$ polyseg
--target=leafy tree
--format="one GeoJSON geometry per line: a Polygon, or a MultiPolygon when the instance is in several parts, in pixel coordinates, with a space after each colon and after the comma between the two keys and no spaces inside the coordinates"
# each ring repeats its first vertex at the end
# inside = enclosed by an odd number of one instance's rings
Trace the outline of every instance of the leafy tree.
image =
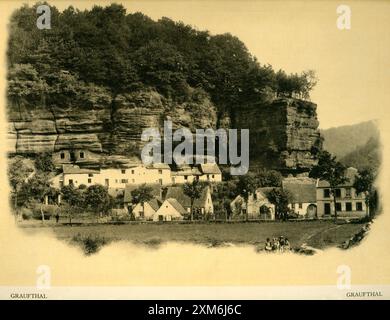
{"type": "Polygon", "coordinates": [[[273,188],[268,194],[268,198],[271,203],[275,205],[275,209],[277,218],[279,219],[283,218],[284,220],[287,216],[288,212],[288,206],[290,199],[290,195],[287,191],[280,188],[273,188]]]}
{"type": "Polygon", "coordinates": [[[244,175],[239,177],[236,187],[236,191],[238,195],[242,196],[245,202],[246,208],[246,210],[245,219],[248,220],[248,202],[249,196],[255,192],[258,185],[255,179],[250,175],[244,175]]]}
{"type": "Polygon", "coordinates": [[[147,202],[153,199],[153,195],[152,193],[153,189],[145,184],[144,184],[131,191],[132,201],[133,204],[138,204],[139,202],[142,206],[142,209],[143,213],[145,212],[144,207],[145,202],[147,202]]]}
{"type": "Polygon", "coordinates": [[[61,188],[62,199],[66,202],[62,206],[64,213],[68,216],[70,225],[72,223],[72,219],[75,214],[79,213],[86,208],[87,204],[86,203],[86,188],[83,188],[81,184],[79,188],[76,188],[72,185],[66,185],[61,188]]]}
{"type": "Polygon", "coordinates": [[[309,177],[317,179],[324,180],[328,182],[330,187],[330,192],[333,198],[335,216],[335,220],[337,220],[336,195],[336,190],[338,186],[346,182],[348,180],[345,176],[345,166],[336,160],[336,157],[331,155],[328,151],[322,151],[319,155],[318,164],[312,168],[309,174],[309,177]]]}
{"type": "Polygon", "coordinates": [[[41,172],[36,172],[28,181],[24,182],[21,191],[29,200],[37,200],[41,204],[40,207],[42,219],[42,222],[44,222],[44,217],[43,206],[45,197],[54,196],[57,194],[57,191],[51,186],[50,177],[47,173],[41,172]]]}
{"type": "Polygon", "coordinates": [[[8,167],[8,177],[13,191],[14,197],[14,208],[17,209],[18,203],[18,195],[25,181],[33,171],[33,169],[26,165],[24,162],[23,158],[19,157],[15,157],[17,158],[12,159],[8,167]]]}
{"type": "Polygon", "coordinates": [[[45,172],[50,172],[54,171],[55,168],[52,160],[52,156],[51,153],[39,153],[35,158],[35,166],[38,171],[45,172]]]}
{"type": "Polygon", "coordinates": [[[365,195],[366,209],[367,216],[372,216],[372,215],[369,209],[370,207],[370,200],[375,192],[374,186],[375,176],[372,170],[367,169],[363,169],[365,170],[360,171],[358,175],[356,176],[353,187],[354,187],[357,193],[364,193],[365,195]]]}
{"type": "Polygon", "coordinates": [[[188,183],[184,184],[183,189],[183,193],[188,196],[191,200],[191,221],[193,221],[194,217],[193,212],[194,210],[193,209],[194,201],[200,197],[202,193],[202,191],[204,187],[198,180],[194,179],[192,183],[188,183]]]}
{"type": "Polygon", "coordinates": [[[85,192],[85,204],[93,211],[100,214],[106,213],[114,206],[114,201],[112,197],[108,193],[107,188],[101,185],[95,184],[97,185],[92,185],[87,188],[85,192]]]}
{"type": "Polygon", "coordinates": [[[253,176],[256,181],[258,186],[261,187],[280,187],[282,183],[282,177],[281,173],[275,170],[273,170],[261,169],[253,174],[253,176]]]}

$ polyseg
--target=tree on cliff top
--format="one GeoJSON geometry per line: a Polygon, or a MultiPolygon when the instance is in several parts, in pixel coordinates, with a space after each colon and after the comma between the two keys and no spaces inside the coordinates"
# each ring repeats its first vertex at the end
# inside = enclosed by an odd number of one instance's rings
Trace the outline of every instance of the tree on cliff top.
{"type": "MultiPolygon", "coordinates": [[[[212,35],[207,31],[200,31],[182,22],[175,22],[167,18],[154,21],[141,13],[127,13],[123,6],[115,4],[104,7],[96,6],[89,10],[80,11],[70,7],[61,12],[51,5],[52,23],[56,28],[42,31],[36,29],[36,4],[32,7],[24,6],[15,12],[11,18],[8,56],[9,68],[9,96],[20,101],[27,93],[42,92],[41,87],[47,82],[49,88],[63,90],[63,98],[67,95],[68,88],[61,83],[68,73],[70,84],[75,79],[84,86],[107,89],[111,97],[107,103],[115,112],[115,97],[130,90],[154,88],[169,99],[182,101],[188,98],[186,94],[188,88],[199,88],[208,94],[220,113],[227,111],[233,114],[241,105],[266,100],[275,92],[283,96],[297,96],[307,99],[310,91],[315,83],[313,73],[309,71],[300,75],[288,75],[282,72],[276,73],[270,65],[262,65],[251,55],[243,42],[231,34],[212,35]],[[21,73],[30,73],[30,79],[20,78],[21,73]],[[18,65],[23,65],[25,69],[15,73],[18,65]]],[[[63,104],[60,92],[54,95],[47,93],[47,98],[53,99],[52,104],[63,104]]],[[[83,90],[74,91],[77,101],[83,90]]],[[[84,103],[74,103],[74,108],[83,107],[84,103]]],[[[72,104],[74,98],[65,100],[72,104]]],[[[29,104],[29,99],[25,99],[23,103],[29,104]]]]}

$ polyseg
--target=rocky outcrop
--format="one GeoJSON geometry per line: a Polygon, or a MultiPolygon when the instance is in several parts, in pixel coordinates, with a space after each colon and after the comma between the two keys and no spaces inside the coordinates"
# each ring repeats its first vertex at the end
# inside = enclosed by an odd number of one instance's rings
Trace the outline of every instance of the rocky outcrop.
{"type": "MultiPolygon", "coordinates": [[[[152,127],[162,129],[164,120],[172,120],[174,128],[186,127],[193,131],[197,128],[216,128],[217,124],[221,127],[248,128],[250,132],[250,147],[251,167],[263,166],[280,170],[286,173],[296,173],[307,172],[316,162],[316,153],[322,146],[316,113],[316,105],[310,102],[294,99],[278,99],[270,103],[246,106],[235,111],[232,117],[224,113],[217,120],[217,110],[207,97],[192,99],[182,103],[175,103],[153,90],[146,90],[119,95],[105,105],[99,104],[93,107],[86,108],[82,106],[58,107],[48,107],[44,105],[33,107],[9,106],[9,141],[11,153],[24,154],[31,154],[45,152],[57,152],[70,149],[87,150],[95,154],[102,154],[102,157],[123,156],[130,157],[139,156],[142,147],[141,136],[143,129],[152,127]]],[[[90,161],[99,162],[96,157],[90,161]]]]}
{"type": "Polygon", "coordinates": [[[316,104],[311,102],[288,98],[278,99],[269,104],[263,104],[247,106],[243,107],[240,111],[235,114],[234,122],[238,128],[248,128],[250,131],[250,149],[251,167],[262,166],[279,170],[285,173],[301,173],[309,171],[312,166],[316,163],[317,157],[317,153],[322,147],[322,141],[318,129],[319,124],[316,112],[316,104]]]}
{"type": "Polygon", "coordinates": [[[216,128],[217,116],[216,108],[206,96],[200,99],[190,99],[186,102],[176,103],[165,98],[154,90],[145,90],[126,94],[118,95],[111,103],[104,106],[99,105],[92,108],[85,108],[81,106],[73,106],[66,108],[54,107],[50,108],[44,105],[31,108],[24,105],[14,106],[9,106],[8,110],[9,128],[8,132],[9,152],[20,154],[32,154],[44,152],[54,152],[70,149],[83,149],[99,153],[114,155],[139,156],[142,145],[141,138],[142,131],[146,128],[162,128],[165,120],[172,120],[174,128],[186,127],[193,131],[197,128],[216,128]]]}

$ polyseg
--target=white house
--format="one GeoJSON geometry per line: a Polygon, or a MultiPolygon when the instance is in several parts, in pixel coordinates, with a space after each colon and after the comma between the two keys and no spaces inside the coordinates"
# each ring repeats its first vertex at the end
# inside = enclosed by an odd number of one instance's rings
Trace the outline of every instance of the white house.
{"type": "Polygon", "coordinates": [[[142,220],[153,220],[153,216],[158,210],[162,202],[155,198],[145,203],[143,207],[141,203],[139,203],[132,209],[135,219],[142,220]]]}
{"type": "Polygon", "coordinates": [[[100,170],[87,169],[81,168],[75,165],[63,165],[62,173],[58,175],[51,179],[52,185],[56,188],[60,188],[67,185],[72,185],[77,188],[81,185],[85,185],[87,186],[100,183],[100,170]]]}
{"type": "Polygon", "coordinates": [[[139,185],[144,183],[149,184],[157,184],[161,185],[180,184],[197,180],[201,181],[218,182],[222,181],[222,176],[221,172],[216,164],[208,164],[193,166],[181,166],[178,170],[172,171],[169,165],[161,163],[144,166],[143,164],[131,165],[113,168],[92,169],[82,168],[76,165],[70,164],[66,164],[62,165],[62,173],[53,178],[52,182],[55,187],[60,188],[64,185],[72,184],[76,187],[82,184],[89,186],[95,184],[100,184],[112,189],[125,189],[127,184],[139,185]]]}
{"type": "MultiPolygon", "coordinates": [[[[202,190],[201,194],[199,198],[194,199],[193,207],[194,213],[199,215],[203,217],[206,216],[210,216],[214,214],[214,208],[212,199],[211,195],[211,191],[209,186],[205,186],[202,190]]],[[[176,199],[181,205],[185,209],[188,216],[191,214],[191,198],[184,194],[182,186],[172,186],[167,188],[165,198],[171,198],[176,199]]]]}
{"type": "Polygon", "coordinates": [[[253,193],[249,195],[248,200],[248,205],[245,201],[242,196],[238,195],[230,204],[233,215],[237,216],[241,216],[245,217],[247,213],[249,219],[254,219],[275,220],[275,205],[270,202],[267,197],[268,192],[275,188],[269,187],[265,187],[263,188],[259,188],[253,193]]]}
{"type": "Polygon", "coordinates": [[[290,197],[288,208],[301,217],[312,218],[317,218],[317,209],[316,186],[316,180],[306,177],[299,178],[286,178],[282,180],[282,188],[289,193],[290,197]]]}
{"type": "Polygon", "coordinates": [[[155,213],[153,216],[153,221],[166,221],[179,220],[183,220],[184,216],[186,213],[186,211],[177,200],[172,198],[169,198],[164,201],[160,207],[155,213]]]}
{"type": "MultiPolygon", "coordinates": [[[[365,198],[365,194],[363,193],[358,194],[353,186],[355,179],[358,174],[358,170],[351,167],[346,169],[345,174],[347,180],[344,184],[340,185],[335,189],[336,197],[336,205],[338,217],[348,218],[349,217],[363,217],[367,215],[367,211],[365,198]]],[[[331,193],[329,182],[322,180],[318,180],[316,184],[316,190],[318,210],[317,211],[319,217],[329,217],[334,215],[334,204],[333,197],[331,193]]]]}

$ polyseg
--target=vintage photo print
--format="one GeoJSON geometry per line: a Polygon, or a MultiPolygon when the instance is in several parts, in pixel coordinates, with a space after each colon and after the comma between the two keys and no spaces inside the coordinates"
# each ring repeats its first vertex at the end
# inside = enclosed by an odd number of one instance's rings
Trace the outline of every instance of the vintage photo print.
{"type": "MultiPolygon", "coordinates": [[[[388,190],[389,103],[390,1],[269,1],[265,0],[241,1],[160,1],[154,0],[92,1],[1,1],[1,146],[0,298],[5,299],[191,299],[316,299],[385,299],[390,297],[388,190]]],[[[160,313],[157,307],[149,312],[160,313]]]]}

